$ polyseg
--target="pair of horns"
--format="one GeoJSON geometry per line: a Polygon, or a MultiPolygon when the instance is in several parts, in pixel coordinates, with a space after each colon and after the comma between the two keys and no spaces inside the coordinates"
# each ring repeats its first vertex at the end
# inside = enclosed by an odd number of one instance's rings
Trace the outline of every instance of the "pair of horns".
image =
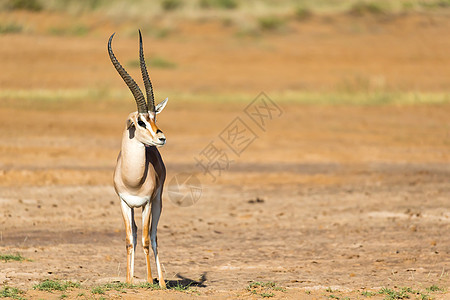
{"type": "Polygon", "coordinates": [[[141,32],[139,29],[139,37],[140,49],[139,53],[140,61],[140,66],[147,97],[147,104],[143,94],[141,90],[137,84],[134,80],[121,65],[115,56],[112,49],[111,44],[113,38],[115,34],[114,32],[109,39],[108,44],[108,52],[112,63],[119,74],[125,82],[132,93],[135,99],[139,113],[148,113],[148,111],[155,112],[155,107],[153,90],[152,85],[147,70],[144,58],[142,38],[141,32]]]}

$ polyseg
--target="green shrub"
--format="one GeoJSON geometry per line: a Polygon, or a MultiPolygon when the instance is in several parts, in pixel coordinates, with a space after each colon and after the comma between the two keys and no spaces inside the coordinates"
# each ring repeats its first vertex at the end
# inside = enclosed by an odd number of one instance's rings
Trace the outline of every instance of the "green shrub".
{"type": "Polygon", "coordinates": [[[23,27],[20,25],[13,23],[9,23],[7,24],[0,24],[0,34],[18,33],[22,32],[23,31],[23,27]]]}
{"type": "Polygon", "coordinates": [[[386,8],[383,7],[380,3],[372,2],[367,2],[359,1],[352,5],[349,12],[353,15],[358,16],[362,16],[367,14],[376,15],[381,15],[386,13],[386,8]]]}
{"type": "Polygon", "coordinates": [[[428,291],[433,292],[437,292],[444,291],[444,289],[439,287],[440,286],[434,285],[431,286],[425,289],[428,291]]]}
{"type": "Polygon", "coordinates": [[[427,1],[429,2],[422,1],[418,3],[422,6],[422,7],[434,9],[435,8],[445,8],[450,7],[450,0],[437,0],[433,1],[427,1]]]}
{"type": "Polygon", "coordinates": [[[25,299],[19,295],[24,294],[24,292],[16,288],[12,287],[4,286],[3,289],[0,290],[0,298],[4,298],[21,299],[25,299]]]}
{"type": "Polygon", "coordinates": [[[285,21],[282,19],[278,17],[274,16],[266,16],[258,19],[259,28],[263,30],[270,31],[278,30],[279,29],[284,26],[285,21]]]}
{"type": "Polygon", "coordinates": [[[199,4],[201,8],[205,8],[207,9],[211,8],[228,9],[234,9],[238,7],[238,2],[235,0],[200,0],[199,4]]]}
{"type": "Polygon", "coordinates": [[[268,298],[273,297],[276,295],[272,291],[286,292],[286,289],[278,286],[275,282],[252,282],[248,285],[247,289],[251,294],[260,296],[263,298],[268,298]]]}
{"type": "Polygon", "coordinates": [[[6,8],[12,10],[24,10],[37,12],[42,10],[43,6],[41,4],[38,0],[8,0],[6,4],[6,8]]]}
{"type": "Polygon", "coordinates": [[[161,7],[166,11],[172,11],[177,9],[181,7],[183,3],[179,0],[163,0],[161,3],[161,7]]]}
{"type": "Polygon", "coordinates": [[[308,19],[312,16],[312,11],[307,8],[303,7],[297,7],[297,9],[295,11],[295,15],[296,19],[302,21],[308,19]]]}
{"type": "MultiPolygon", "coordinates": [[[[1,254],[0,256],[0,260],[2,260],[6,262],[11,261],[22,261],[26,259],[18,253],[16,254],[1,254]]],[[[2,32],[1,27],[0,25],[0,32],[2,32]]]]}
{"type": "Polygon", "coordinates": [[[76,288],[80,287],[80,284],[69,281],[65,282],[61,282],[56,280],[51,280],[47,279],[42,282],[38,284],[33,286],[33,289],[35,289],[43,291],[64,291],[68,289],[69,288],[76,288]]]}
{"type": "Polygon", "coordinates": [[[97,287],[92,288],[92,291],[91,289],[92,294],[105,294],[105,289],[101,286],[95,286],[97,287]]]}

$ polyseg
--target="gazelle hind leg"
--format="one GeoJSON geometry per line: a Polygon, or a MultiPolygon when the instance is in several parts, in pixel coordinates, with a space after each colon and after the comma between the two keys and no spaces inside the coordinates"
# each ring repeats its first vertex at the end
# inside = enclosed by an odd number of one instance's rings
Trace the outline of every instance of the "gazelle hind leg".
{"type": "Polygon", "coordinates": [[[151,228],[150,237],[152,248],[155,258],[158,276],[159,282],[160,287],[166,288],[166,286],[161,267],[158,254],[157,245],[157,227],[161,213],[162,208],[161,197],[161,193],[158,193],[152,201],[151,212],[152,217],[151,220],[151,228]]]}
{"type": "Polygon", "coordinates": [[[127,270],[126,283],[132,283],[133,278],[134,274],[134,256],[137,240],[137,228],[134,219],[134,210],[127,205],[122,199],[121,202],[121,208],[126,230],[126,238],[127,260],[127,270]]]}
{"type": "Polygon", "coordinates": [[[150,259],[149,251],[150,247],[150,239],[149,234],[150,218],[151,212],[150,207],[150,203],[147,203],[142,209],[142,242],[144,253],[146,259],[147,273],[147,282],[153,284],[153,279],[151,270],[150,259]]]}
{"type": "Polygon", "coordinates": [[[132,219],[133,245],[133,249],[131,257],[131,279],[130,283],[132,283],[134,275],[134,265],[135,256],[137,241],[137,227],[134,218],[134,209],[132,209],[132,219]]]}

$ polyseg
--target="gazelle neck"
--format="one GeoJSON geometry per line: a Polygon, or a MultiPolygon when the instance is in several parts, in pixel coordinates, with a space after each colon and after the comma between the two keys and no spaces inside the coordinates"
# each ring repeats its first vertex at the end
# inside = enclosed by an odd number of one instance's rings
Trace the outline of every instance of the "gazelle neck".
{"type": "Polygon", "coordinates": [[[121,150],[122,170],[122,178],[125,184],[132,188],[139,188],[145,180],[147,173],[148,164],[146,160],[146,149],[145,145],[137,140],[132,133],[131,128],[124,131],[122,142],[121,150]]]}

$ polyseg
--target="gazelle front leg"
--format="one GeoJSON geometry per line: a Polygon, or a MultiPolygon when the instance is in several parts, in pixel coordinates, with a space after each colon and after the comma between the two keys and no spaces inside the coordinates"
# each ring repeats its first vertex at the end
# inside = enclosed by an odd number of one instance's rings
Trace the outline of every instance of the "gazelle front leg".
{"type": "Polygon", "coordinates": [[[166,288],[165,279],[164,281],[163,275],[160,264],[157,248],[157,227],[159,220],[162,208],[161,195],[162,191],[160,190],[152,201],[151,212],[152,217],[151,220],[151,231],[150,236],[152,247],[154,253],[156,264],[158,274],[159,284],[161,288],[166,288]]]}
{"type": "Polygon", "coordinates": [[[134,273],[134,256],[137,240],[137,228],[134,219],[134,209],[129,207],[121,198],[121,208],[126,230],[126,238],[127,260],[127,271],[126,282],[131,284],[133,279],[134,273]]]}
{"type": "Polygon", "coordinates": [[[150,224],[150,215],[151,217],[150,203],[148,203],[143,207],[142,212],[142,241],[144,253],[146,259],[147,273],[147,282],[151,284],[153,284],[153,279],[151,269],[149,252],[150,244],[149,228],[150,224]]]}

